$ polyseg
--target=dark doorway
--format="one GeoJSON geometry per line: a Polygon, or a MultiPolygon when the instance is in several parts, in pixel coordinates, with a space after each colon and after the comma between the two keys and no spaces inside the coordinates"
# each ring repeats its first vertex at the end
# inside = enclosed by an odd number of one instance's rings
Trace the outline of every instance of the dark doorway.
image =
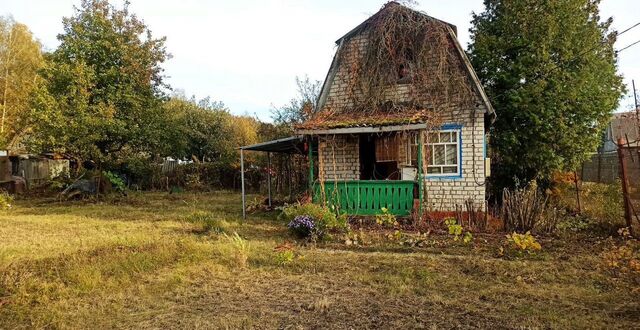
{"type": "Polygon", "coordinates": [[[378,160],[376,146],[379,143],[384,143],[384,137],[380,137],[373,135],[360,135],[359,140],[360,180],[398,180],[399,178],[397,161],[385,159],[378,160]]]}
{"type": "Polygon", "coordinates": [[[360,172],[361,173],[360,178],[362,180],[374,180],[375,164],[375,136],[367,135],[359,135],[359,150],[360,172]]]}

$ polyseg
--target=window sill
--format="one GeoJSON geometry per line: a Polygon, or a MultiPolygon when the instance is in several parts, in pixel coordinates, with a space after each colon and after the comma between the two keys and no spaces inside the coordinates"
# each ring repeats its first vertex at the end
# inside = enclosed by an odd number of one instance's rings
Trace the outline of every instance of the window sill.
{"type": "Polygon", "coordinates": [[[427,176],[424,177],[425,181],[444,181],[459,180],[463,178],[461,174],[456,174],[452,175],[432,176],[425,175],[427,176]]]}

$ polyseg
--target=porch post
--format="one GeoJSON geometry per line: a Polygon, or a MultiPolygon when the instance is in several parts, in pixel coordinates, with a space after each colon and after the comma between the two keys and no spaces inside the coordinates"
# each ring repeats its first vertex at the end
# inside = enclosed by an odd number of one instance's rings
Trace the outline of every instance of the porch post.
{"type": "Polygon", "coordinates": [[[423,132],[424,131],[420,130],[418,136],[417,164],[417,168],[418,176],[417,174],[418,181],[418,185],[419,207],[418,212],[419,210],[419,217],[422,218],[423,212],[422,214],[423,198],[424,185],[423,172],[423,132]]]}
{"type": "Polygon", "coordinates": [[[242,214],[243,220],[246,219],[246,202],[245,189],[244,166],[244,162],[243,149],[240,149],[241,167],[241,181],[242,201],[242,214]]]}
{"type": "Polygon", "coordinates": [[[271,153],[269,152],[267,152],[267,156],[268,166],[267,170],[268,182],[268,206],[271,207],[272,205],[272,200],[271,187],[272,183],[271,176],[271,153]]]}
{"type": "Polygon", "coordinates": [[[309,138],[308,147],[309,168],[309,192],[313,200],[313,191],[314,171],[314,165],[312,147],[312,139],[311,137],[309,138]]]}

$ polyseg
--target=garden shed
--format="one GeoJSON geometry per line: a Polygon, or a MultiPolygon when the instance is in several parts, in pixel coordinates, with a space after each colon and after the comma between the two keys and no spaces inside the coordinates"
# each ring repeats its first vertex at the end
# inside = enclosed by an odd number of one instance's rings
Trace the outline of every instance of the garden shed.
{"type": "Polygon", "coordinates": [[[337,50],[322,87],[317,106],[311,118],[296,127],[297,141],[313,141],[317,148],[308,148],[312,194],[315,202],[326,204],[352,215],[378,215],[383,208],[396,215],[403,216],[430,213],[444,215],[464,209],[470,211],[485,210],[485,182],[489,166],[486,154],[486,126],[492,123],[496,115],[464,51],[458,41],[455,26],[391,1],[375,14],[336,41],[337,50]]]}

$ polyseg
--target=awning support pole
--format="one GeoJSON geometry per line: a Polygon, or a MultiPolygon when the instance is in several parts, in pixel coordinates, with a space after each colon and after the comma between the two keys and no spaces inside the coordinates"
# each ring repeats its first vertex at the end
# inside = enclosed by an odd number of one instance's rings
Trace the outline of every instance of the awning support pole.
{"type": "Polygon", "coordinates": [[[313,139],[309,138],[308,144],[308,148],[309,168],[309,194],[313,201],[313,193],[314,173],[314,164],[313,157],[312,144],[312,140],[313,139]]]}
{"type": "Polygon", "coordinates": [[[241,181],[242,201],[242,217],[244,221],[246,218],[246,205],[245,186],[245,178],[244,173],[245,175],[244,166],[244,160],[243,149],[240,149],[241,167],[241,181]]]}
{"type": "Polygon", "coordinates": [[[418,187],[419,205],[418,210],[419,214],[419,218],[422,219],[423,214],[422,210],[423,202],[424,187],[423,168],[423,130],[418,131],[418,138],[417,163],[417,168],[418,176],[417,174],[418,182],[418,187]]]}
{"type": "Polygon", "coordinates": [[[271,187],[272,183],[271,176],[271,153],[269,152],[267,152],[267,160],[268,164],[267,169],[268,189],[268,206],[271,207],[272,205],[272,198],[271,187]]]}

